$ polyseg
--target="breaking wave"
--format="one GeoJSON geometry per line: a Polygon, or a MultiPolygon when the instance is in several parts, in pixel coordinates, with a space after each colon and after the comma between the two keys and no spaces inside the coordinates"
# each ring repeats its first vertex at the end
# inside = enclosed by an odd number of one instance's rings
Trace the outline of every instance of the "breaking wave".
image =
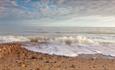
{"type": "Polygon", "coordinates": [[[0,36],[0,43],[9,43],[18,42],[22,42],[31,41],[27,38],[22,36],[0,36]]]}
{"type": "Polygon", "coordinates": [[[75,36],[54,36],[50,37],[46,36],[0,36],[0,43],[4,43],[17,42],[24,42],[22,46],[23,48],[27,48],[26,49],[31,51],[43,53],[53,55],[58,55],[62,56],[75,57],[81,54],[101,54],[109,56],[115,56],[115,36],[113,35],[77,35],[75,36]]]}

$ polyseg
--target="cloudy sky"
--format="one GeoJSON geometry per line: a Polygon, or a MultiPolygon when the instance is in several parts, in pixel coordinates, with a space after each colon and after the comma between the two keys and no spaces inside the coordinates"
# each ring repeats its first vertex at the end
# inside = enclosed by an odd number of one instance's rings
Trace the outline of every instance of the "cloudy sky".
{"type": "Polygon", "coordinates": [[[91,26],[95,27],[99,26],[106,27],[115,27],[115,0],[0,0],[0,26],[1,24],[10,25],[11,23],[15,25],[27,26],[25,25],[32,26],[81,26],[85,27],[86,26],[90,27],[91,26]]]}

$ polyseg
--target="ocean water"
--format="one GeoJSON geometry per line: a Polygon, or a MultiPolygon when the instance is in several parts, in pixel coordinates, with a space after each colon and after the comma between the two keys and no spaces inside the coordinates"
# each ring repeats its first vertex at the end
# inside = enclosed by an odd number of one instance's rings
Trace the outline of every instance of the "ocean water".
{"type": "Polygon", "coordinates": [[[0,28],[0,43],[20,42],[24,43],[23,44],[22,47],[27,49],[28,50],[36,52],[38,52],[51,55],[57,55],[62,56],[75,57],[81,54],[100,54],[110,56],[115,56],[115,28],[109,27],[30,27],[32,28],[26,27],[23,28],[23,27],[19,29],[14,27],[15,28],[8,29],[0,28]]]}

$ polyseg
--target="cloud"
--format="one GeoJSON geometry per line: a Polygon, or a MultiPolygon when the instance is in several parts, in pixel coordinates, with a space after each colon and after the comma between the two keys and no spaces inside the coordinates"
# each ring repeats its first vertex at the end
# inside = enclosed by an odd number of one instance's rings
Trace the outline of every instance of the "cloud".
{"type": "Polygon", "coordinates": [[[6,20],[7,22],[5,23],[9,23],[9,20],[13,21],[10,23],[18,23],[20,25],[24,25],[33,26],[31,25],[40,26],[95,26],[115,26],[114,24],[115,22],[115,9],[114,4],[115,6],[115,0],[43,0],[45,1],[41,0],[0,0],[0,22],[6,20]],[[21,2],[19,1],[24,1],[26,2],[21,2]]]}
{"type": "Polygon", "coordinates": [[[115,9],[114,4],[115,6],[115,0],[0,0],[0,18],[9,19],[35,19],[48,18],[52,18],[57,19],[55,18],[60,18],[64,17],[62,18],[70,17],[70,18],[74,16],[78,17],[81,16],[90,16],[94,15],[111,16],[115,16],[115,9]]]}
{"type": "Polygon", "coordinates": [[[73,18],[60,21],[47,23],[42,26],[74,26],[87,27],[114,27],[115,26],[114,22],[115,24],[115,16],[105,16],[107,17],[101,16],[84,16],[80,17],[73,17],[73,18]]]}

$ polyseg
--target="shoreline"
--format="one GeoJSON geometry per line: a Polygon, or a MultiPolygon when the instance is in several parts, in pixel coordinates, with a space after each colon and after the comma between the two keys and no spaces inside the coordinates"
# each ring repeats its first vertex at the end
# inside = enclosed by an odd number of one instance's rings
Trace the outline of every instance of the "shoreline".
{"type": "Polygon", "coordinates": [[[3,70],[115,70],[115,59],[106,59],[101,56],[103,55],[96,55],[97,58],[92,58],[92,56],[89,57],[89,55],[82,55],[75,57],[70,57],[60,56],[44,54],[35,52],[29,51],[23,48],[22,48],[20,43],[8,43],[6,44],[0,44],[0,69],[3,70]],[[83,58],[86,57],[88,58],[83,58]]]}

